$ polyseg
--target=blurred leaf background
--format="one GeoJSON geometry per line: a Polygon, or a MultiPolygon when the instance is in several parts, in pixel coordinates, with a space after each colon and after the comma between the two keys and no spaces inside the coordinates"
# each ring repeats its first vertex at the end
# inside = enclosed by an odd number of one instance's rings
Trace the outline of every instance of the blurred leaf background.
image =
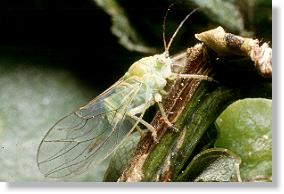
{"type": "MultiPolygon", "coordinates": [[[[100,0],[0,0],[0,153],[0,181],[15,181],[46,180],[39,172],[36,165],[36,152],[38,145],[46,131],[59,119],[90,100],[108,87],[123,75],[130,65],[136,60],[144,56],[158,52],[163,52],[162,35],[162,22],[166,11],[170,4],[175,3],[167,18],[166,33],[167,41],[185,15],[195,8],[200,7],[199,11],[191,16],[178,35],[170,51],[171,55],[196,43],[194,34],[221,25],[229,32],[258,38],[264,41],[272,41],[271,28],[272,21],[271,10],[271,0],[201,0],[161,1],[100,0]]],[[[107,166],[107,161],[87,174],[72,179],[79,181],[98,181],[103,179],[103,173],[107,166]]]]}

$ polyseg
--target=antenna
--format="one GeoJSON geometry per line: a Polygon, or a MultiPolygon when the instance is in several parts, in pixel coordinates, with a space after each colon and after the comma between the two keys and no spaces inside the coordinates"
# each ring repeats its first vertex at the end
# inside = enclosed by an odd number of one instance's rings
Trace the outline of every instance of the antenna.
{"type": "Polygon", "coordinates": [[[168,13],[173,5],[174,4],[170,4],[167,10],[163,20],[163,41],[164,45],[165,53],[167,52],[166,56],[167,54],[168,56],[168,52],[167,45],[165,35],[166,21],[168,13]]]}
{"type": "MultiPolygon", "coordinates": [[[[200,8],[196,8],[187,15],[186,16],[180,23],[176,30],[172,36],[168,44],[165,48],[165,53],[167,54],[169,51],[169,49],[173,41],[173,40],[177,34],[178,32],[181,28],[185,22],[189,17],[190,16],[200,8]]],[[[165,42],[164,44],[166,44],[165,42]]]]}

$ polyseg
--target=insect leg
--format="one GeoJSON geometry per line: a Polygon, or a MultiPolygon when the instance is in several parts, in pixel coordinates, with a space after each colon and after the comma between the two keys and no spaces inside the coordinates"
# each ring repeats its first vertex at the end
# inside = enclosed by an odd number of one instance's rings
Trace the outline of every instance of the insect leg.
{"type": "Polygon", "coordinates": [[[180,130],[175,127],[173,125],[168,119],[167,115],[161,103],[162,99],[161,95],[158,93],[156,94],[155,95],[155,101],[157,104],[161,113],[163,119],[168,126],[174,129],[174,131],[178,132],[180,130]]]}
{"type": "Polygon", "coordinates": [[[130,115],[134,115],[138,114],[142,112],[146,109],[146,105],[144,104],[142,104],[138,106],[134,108],[133,108],[130,110],[129,110],[128,114],[130,115]]]}
{"type": "Polygon", "coordinates": [[[152,136],[155,142],[158,143],[156,129],[150,124],[141,118],[138,117],[134,115],[127,115],[130,117],[135,120],[139,123],[140,123],[146,127],[152,134],[152,136]]]}
{"type": "Polygon", "coordinates": [[[146,132],[147,128],[146,130],[144,129],[143,129],[137,125],[136,128],[140,134],[140,136],[144,137],[146,132]]]}
{"type": "Polygon", "coordinates": [[[210,77],[205,75],[191,74],[181,74],[173,73],[171,77],[169,78],[172,79],[182,78],[187,79],[192,79],[205,80],[210,81],[217,82],[217,81],[210,77]]]}
{"type": "Polygon", "coordinates": [[[217,81],[212,78],[206,75],[190,74],[183,74],[173,73],[172,77],[175,79],[178,78],[193,79],[203,80],[212,81],[217,81]]]}

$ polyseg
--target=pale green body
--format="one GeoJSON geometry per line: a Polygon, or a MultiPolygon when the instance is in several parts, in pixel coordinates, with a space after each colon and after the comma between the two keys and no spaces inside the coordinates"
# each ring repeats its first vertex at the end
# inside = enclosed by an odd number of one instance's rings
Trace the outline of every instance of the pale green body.
{"type": "MultiPolygon", "coordinates": [[[[155,96],[160,95],[166,85],[167,81],[166,79],[172,75],[171,66],[172,62],[170,58],[165,56],[165,54],[161,54],[148,57],[145,57],[133,63],[122,79],[123,81],[118,86],[114,88],[115,92],[104,100],[106,108],[111,110],[115,109],[119,109],[124,103],[129,103],[127,110],[122,110],[121,112],[125,111],[131,115],[136,115],[142,113],[146,110],[156,102],[155,96]],[[124,97],[131,95],[132,92],[136,93],[133,98],[131,102],[129,102],[129,99],[124,97]]],[[[118,120],[122,118],[123,114],[116,114],[115,116],[118,120]]],[[[109,117],[113,117],[115,115],[110,115],[109,117]]]]}
{"type": "MultiPolygon", "coordinates": [[[[155,141],[157,141],[155,129],[148,123],[142,119],[145,112],[148,108],[157,102],[161,102],[164,89],[167,83],[167,79],[173,78],[174,73],[171,71],[172,62],[166,53],[143,58],[133,63],[125,75],[120,80],[107,90],[90,102],[76,111],[58,121],[46,134],[40,144],[37,155],[37,163],[40,170],[46,177],[64,177],[79,174],[87,170],[91,164],[98,164],[116,150],[123,140],[134,130],[139,127],[138,124],[140,123],[150,130],[155,141]]],[[[169,126],[172,125],[168,122],[169,126]]]]}

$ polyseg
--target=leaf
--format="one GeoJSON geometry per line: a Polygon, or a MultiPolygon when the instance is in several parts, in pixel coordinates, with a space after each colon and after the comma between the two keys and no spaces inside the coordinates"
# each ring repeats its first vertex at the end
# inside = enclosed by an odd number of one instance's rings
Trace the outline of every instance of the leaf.
{"type": "Polygon", "coordinates": [[[190,1],[202,9],[199,10],[204,13],[211,20],[218,23],[231,31],[236,32],[243,32],[244,30],[244,21],[240,11],[239,10],[235,2],[236,1],[230,0],[231,1],[225,0],[192,0],[190,1]]]}
{"type": "Polygon", "coordinates": [[[185,181],[206,182],[221,182],[236,181],[240,181],[239,172],[239,165],[241,162],[240,158],[228,149],[218,148],[211,148],[213,149],[208,149],[202,152],[195,156],[182,174],[178,177],[177,181],[185,181]]]}
{"type": "Polygon", "coordinates": [[[2,132],[3,132],[4,128],[4,124],[2,120],[1,121],[1,116],[0,119],[0,137],[2,132]]]}
{"type": "Polygon", "coordinates": [[[222,113],[217,120],[216,124],[219,129],[220,135],[215,144],[216,147],[223,147],[231,150],[240,156],[242,160],[242,163],[240,167],[241,176],[243,180],[248,181],[263,179],[267,181],[271,181],[272,171],[272,100],[260,98],[255,99],[251,99],[247,99],[238,101],[233,104],[222,113]]]}
{"type": "MultiPolygon", "coordinates": [[[[78,107],[89,99],[96,95],[95,92],[88,88],[83,84],[78,82],[77,77],[66,70],[47,68],[43,65],[49,65],[48,59],[42,58],[43,63],[39,64],[36,59],[29,59],[28,57],[23,60],[21,57],[17,58],[2,57],[0,61],[0,103],[0,132],[0,180],[9,182],[22,181],[50,181],[51,179],[45,178],[39,171],[36,162],[36,154],[38,146],[48,128],[52,126],[58,119],[74,110],[74,107],[78,107]],[[26,64],[22,61],[32,60],[26,64]]],[[[101,164],[96,170],[90,169],[90,173],[71,179],[74,181],[81,181],[85,180],[90,181],[101,181],[104,174],[100,172],[105,169],[105,165],[101,164]]]]}
{"type": "Polygon", "coordinates": [[[104,10],[107,14],[111,16],[112,24],[111,30],[113,34],[119,38],[119,43],[126,48],[131,51],[136,51],[146,53],[154,53],[155,49],[145,46],[141,39],[138,37],[137,33],[133,27],[131,25],[122,7],[120,7],[116,0],[94,0],[96,4],[104,10]]]}

